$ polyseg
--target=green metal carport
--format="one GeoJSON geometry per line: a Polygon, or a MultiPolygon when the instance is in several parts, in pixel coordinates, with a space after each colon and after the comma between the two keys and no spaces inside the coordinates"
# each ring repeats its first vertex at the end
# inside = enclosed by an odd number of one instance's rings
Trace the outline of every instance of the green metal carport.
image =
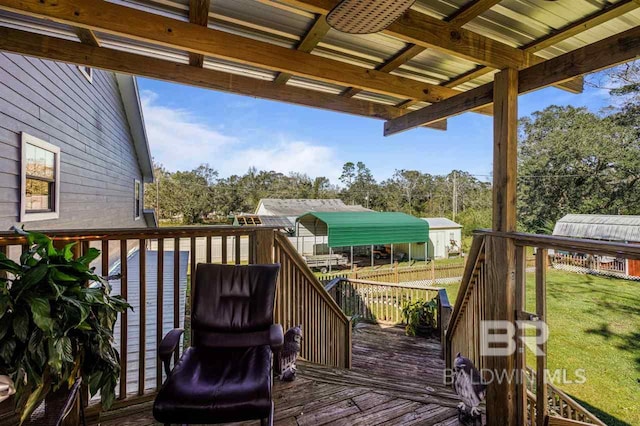
{"type": "Polygon", "coordinates": [[[316,236],[326,236],[329,249],[336,247],[352,247],[352,265],[353,263],[353,246],[392,245],[391,261],[393,261],[393,244],[402,243],[428,243],[429,237],[429,227],[426,221],[404,213],[396,212],[308,212],[296,218],[297,226],[301,225],[316,236]]]}

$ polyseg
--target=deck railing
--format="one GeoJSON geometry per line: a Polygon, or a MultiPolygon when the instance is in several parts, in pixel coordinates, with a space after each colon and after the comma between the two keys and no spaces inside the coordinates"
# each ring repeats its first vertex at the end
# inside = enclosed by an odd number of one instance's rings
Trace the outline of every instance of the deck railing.
{"type": "MultiPolygon", "coordinates": [[[[475,234],[462,282],[446,334],[445,349],[447,363],[450,367],[456,354],[460,352],[474,361],[478,368],[484,368],[497,357],[481,355],[479,351],[482,337],[481,321],[499,319],[496,313],[504,306],[514,306],[514,311],[505,313],[513,324],[517,320],[538,322],[547,320],[546,276],[550,249],[566,252],[626,259],[640,259],[640,246],[620,243],[542,235],[482,231],[475,234]],[[531,293],[535,295],[533,300],[527,300],[526,291],[528,264],[526,253],[530,247],[535,248],[535,283],[531,293]],[[512,285],[505,279],[495,279],[504,276],[512,277],[513,291],[503,291],[512,285]],[[534,312],[527,312],[527,301],[530,306],[535,306],[534,312]],[[508,247],[514,251],[496,249],[508,247]],[[509,265],[514,261],[513,270],[509,265]],[[488,292],[489,287],[495,291],[488,292]]],[[[518,419],[517,424],[525,424],[543,426],[549,419],[562,418],[569,422],[575,421],[596,424],[603,424],[598,418],[547,381],[547,342],[538,344],[539,354],[535,354],[535,362],[527,363],[525,346],[521,339],[515,339],[515,350],[512,356],[503,357],[499,364],[506,367],[506,377],[520,377],[513,383],[514,398],[513,407],[487,405],[487,415],[496,418],[505,418],[509,412],[515,413],[518,419]],[[524,375],[535,379],[533,385],[528,385],[524,375]],[[528,364],[535,365],[535,369],[527,368],[528,364]]],[[[522,336],[525,330],[516,328],[516,332],[522,336]]]]}
{"type": "Polygon", "coordinates": [[[464,260],[460,258],[460,261],[455,263],[442,265],[437,265],[432,262],[426,265],[421,261],[419,265],[405,266],[400,266],[396,263],[391,266],[380,266],[375,269],[366,269],[356,268],[353,270],[345,270],[319,275],[319,279],[325,283],[337,278],[341,278],[392,283],[420,282],[433,285],[459,281],[464,269],[464,260]]]}
{"type": "MultiPolygon", "coordinates": [[[[600,426],[606,426],[606,424],[568,395],[560,389],[551,383],[547,383],[547,391],[549,406],[549,412],[560,417],[579,421],[600,426]]],[[[536,401],[536,389],[537,376],[535,370],[530,367],[526,367],[526,380],[527,406],[528,419],[535,419],[536,401]]]]}
{"type": "Polygon", "coordinates": [[[279,276],[278,290],[275,316],[277,322],[281,323],[285,329],[297,325],[303,324],[303,336],[301,353],[302,357],[312,362],[330,366],[350,368],[351,364],[351,324],[349,319],[326,291],[320,282],[306,265],[303,259],[284,234],[275,233],[275,261],[281,264],[281,272],[279,276]]]}
{"type": "Polygon", "coordinates": [[[344,278],[339,277],[326,284],[325,288],[345,314],[360,321],[387,324],[400,324],[404,322],[402,311],[406,304],[420,300],[425,301],[435,299],[437,304],[436,313],[437,333],[442,339],[451,314],[452,308],[449,303],[446,290],[442,288],[423,285],[400,283],[384,283],[373,281],[344,278]]]}
{"type": "Polygon", "coordinates": [[[484,297],[485,283],[488,278],[485,260],[485,254],[484,237],[476,236],[473,240],[467,259],[461,283],[448,326],[444,342],[447,367],[451,368],[453,359],[458,352],[472,360],[478,369],[482,369],[483,361],[480,355],[480,322],[484,317],[482,310],[484,305],[482,302],[484,297]]]}
{"type": "MultiPolygon", "coordinates": [[[[79,256],[90,247],[99,248],[103,253],[94,263],[97,273],[104,276],[120,274],[120,279],[111,282],[114,293],[126,298],[134,309],[119,316],[114,332],[123,367],[115,407],[150,399],[162,383],[163,375],[161,364],[157,358],[157,346],[166,332],[175,327],[189,328],[189,301],[193,295],[196,264],[201,262],[229,264],[281,263],[274,320],[286,328],[302,324],[304,336],[302,356],[312,362],[330,366],[349,367],[351,356],[350,334],[351,327],[348,319],[314,276],[283,234],[274,229],[222,226],[218,227],[192,227],[94,230],[86,231],[44,231],[57,245],[76,241],[75,254],[79,256]]],[[[17,261],[27,240],[12,233],[0,233],[0,251],[17,261]]],[[[184,346],[189,344],[190,338],[186,333],[184,346]]]]}

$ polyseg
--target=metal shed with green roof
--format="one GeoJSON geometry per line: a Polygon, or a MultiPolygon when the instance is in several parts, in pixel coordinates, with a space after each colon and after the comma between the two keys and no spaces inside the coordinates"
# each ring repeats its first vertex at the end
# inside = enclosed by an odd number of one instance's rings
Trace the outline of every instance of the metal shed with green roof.
{"type": "Polygon", "coordinates": [[[429,224],[425,221],[405,213],[393,212],[309,212],[298,217],[296,221],[318,236],[328,236],[328,248],[342,247],[378,245],[402,243],[423,243],[429,241],[429,224]]]}

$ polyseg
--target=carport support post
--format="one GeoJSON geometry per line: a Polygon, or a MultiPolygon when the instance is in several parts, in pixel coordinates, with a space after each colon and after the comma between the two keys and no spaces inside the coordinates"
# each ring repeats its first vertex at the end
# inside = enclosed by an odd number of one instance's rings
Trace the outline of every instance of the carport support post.
{"type": "Polygon", "coordinates": [[[394,259],[394,246],[395,245],[391,244],[391,248],[390,263],[390,264],[393,269],[394,259]]]}
{"type": "Polygon", "coordinates": [[[331,247],[329,249],[329,257],[328,261],[329,265],[328,265],[329,267],[328,269],[330,274],[332,270],[333,252],[333,251],[331,247]]]}
{"type": "Polygon", "coordinates": [[[353,260],[354,262],[354,257],[353,246],[351,246],[350,249],[350,254],[351,258],[350,259],[351,267],[351,271],[353,271],[354,265],[353,260]]]}
{"type": "Polygon", "coordinates": [[[373,269],[374,263],[374,247],[372,244],[370,249],[371,261],[371,266],[373,269]]]}
{"type": "Polygon", "coordinates": [[[411,263],[411,251],[412,243],[409,243],[408,255],[408,259],[410,265],[411,263]]]}

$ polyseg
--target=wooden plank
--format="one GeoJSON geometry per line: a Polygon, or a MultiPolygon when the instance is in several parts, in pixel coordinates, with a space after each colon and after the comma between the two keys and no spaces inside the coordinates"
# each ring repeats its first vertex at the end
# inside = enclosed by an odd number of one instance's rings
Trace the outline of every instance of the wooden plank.
{"type": "MultiPolygon", "coordinates": [[[[189,301],[187,306],[192,306],[192,302],[194,299],[196,283],[196,270],[197,252],[196,237],[191,237],[190,242],[190,248],[189,257],[190,265],[189,270],[190,280],[190,284],[189,301]]],[[[190,342],[193,342],[193,329],[191,329],[191,333],[190,342]]]]}
{"type": "MultiPolygon", "coordinates": [[[[541,57],[463,28],[458,25],[432,17],[414,10],[409,10],[383,31],[385,33],[408,43],[414,44],[428,48],[433,48],[470,61],[490,67],[501,69],[511,67],[522,69],[544,61],[541,57]]],[[[315,13],[327,13],[337,4],[337,0],[280,0],[284,3],[315,13]]],[[[566,88],[572,92],[581,91],[581,85],[569,84],[566,88]]]]}
{"type": "MultiPolygon", "coordinates": [[[[159,345],[163,337],[163,321],[164,287],[164,239],[159,238],[157,244],[157,295],[156,332],[156,344],[159,345]]],[[[159,359],[156,359],[156,390],[160,389],[162,382],[162,364],[159,359]]]]}
{"type": "Polygon", "coordinates": [[[228,260],[227,261],[228,256],[227,251],[228,253],[228,248],[227,237],[222,235],[221,240],[221,245],[222,243],[221,252],[221,263],[223,264],[227,264],[228,260]]]}
{"type": "MultiPolygon", "coordinates": [[[[485,320],[496,321],[507,321],[513,324],[515,319],[515,245],[511,239],[490,236],[485,238],[487,265],[487,278],[483,286],[483,305],[485,320]]],[[[490,390],[487,394],[486,403],[487,426],[517,426],[516,397],[517,393],[515,380],[494,380],[490,385],[490,390]]],[[[482,368],[487,368],[498,374],[504,374],[504,377],[515,377],[514,372],[516,365],[515,355],[505,356],[488,356],[483,354],[482,361],[482,368]]]]}
{"type": "MultiPolygon", "coordinates": [[[[126,300],[128,296],[127,287],[127,254],[128,256],[127,240],[120,240],[120,269],[121,273],[120,284],[120,295],[126,300]]],[[[120,365],[127,366],[128,326],[128,314],[126,310],[120,314],[120,324],[121,328],[120,339],[120,365]]],[[[118,399],[124,399],[127,395],[127,368],[122,368],[120,374],[118,399]]]]}
{"type": "Polygon", "coordinates": [[[241,264],[241,238],[243,238],[239,235],[234,236],[234,262],[237,266],[241,264]]]}
{"type": "MultiPolygon", "coordinates": [[[[284,88],[273,83],[252,78],[207,69],[203,69],[164,60],[106,48],[95,48],[74,42],[7,28],[0,28],[0,49],[24,55],[31,55],[54,60],[86,65],[91,67],[147,77],[216,90],[317,108],[380,119],[392,119],[405,113],[400,109],[390,106],[362,100],[345,98],[317,91],[288,86],[284,88]]],[[[429,127],[446,131],[446,122],[441,122],[429,127]]]]}
{"type": "Polygon", "coordinates": [[[145,389],[145,371],[146,339],[146,289],[147,285],[146,280],[146,262],[147,256],[146,243],[146,239],[140,239],[139,242],[139,322],[139,348],[138,371],[138,395],[143,396],[145,389]]]}
{"type": "Polygon", "coordinates": [[[518,84],[518,72],[513,69],[506,69],[497,74],[494,84],[494,129],[493,184],[493,230],[509,232],[516,230],[516,204],[517,154],[518,110],[517,106],[518,84]]]}
{"type": "Polygon", "coordinates": [[[463,6],[447,18],[446,21],[457,26],[462,26],[471,21],[500,2],[502,0],[472,0],[463,6]]]}
{"type": "MultiPolygon", "coordinates": [[[[522,51],[492,39],[462,28],[458,26],[410,9],[391,25],[385,29],[384,33],[409,43],[416,44],[428,48],[432,48],[478,63],[496,68],[502,68],[510,66],[524,67],[529,64],[530,58],[522,51]]],[[[337,4],[337,0],[281,0],[282,3],[299,7],[309,12],[326,14],[337,4]]]]}
{"type": "MultiPolygon", "coordinates": [[[[515,255],[516,267],[515,292],[515,307],[516,315],[526,309],[526,248],[521,246],[517,246],[515,255]]],[[[518,424],[522,425],[526,424],[526,412],[527,400],[526,387],[524,383],[519,383],[517,387],[516,400],[516,406],[517,420],[518,424]]],[[[524,377],[526,367],[525,346],[519,337],[524,335],[524,329],[517,329],[516,344],[516,371],[522,375],[517,377],[524,377]]]]}
{"type": "Polygon", "coordinates": [[[97,37],[93,31],[85,28],[76,28],[76,34],[82,43],[90,45],[96,47],[100,47],[100,43],[97,37]]]}
{"type": "MultiPolygon", "coordinates": [[[[189,22],[196,25],[207,27],[208,23],[210,4],[210,0],[189,0],[189,22]]],[[[202,68],[204,61],[204,55],[192,52],[189,52],[189,65],[202,68]]]]}
{"type": "Polygon", "coordinates": [[[326,58],[225,32],[192,24],[152,13],[100,0],[60,0],[54,3],[42,3],[38,0],[3,0],[0,4],[0,9],[51,20],[65,24],[96,30],[119,36],[223,59],[326,82],[355,87],[386,95],[403,97],[430,102],[435,102],[454,95],[455,90],[377,71],[326,58]]]}
{"type": "MultiPolygon", "coordinates": [[[[312,26],[305,35],[296,48],[298,50],[303,52],[310,53],[318,44],[327,33],[331,27],[327,24],[325,15],[319,15],[312,26]]],[[[292,74],[280,72],[273,82],[279,85],[283,85],[291,78],[292,74]]]]}
{"type": "MultiPolygon", "coordinates": [[[[398,68],[415,57],[427,49],[425,47],[409,44],[406,48],[402,50],[385,62],[376,68],[379,71],[388,73],[398,68]]],[[[350,87],[340,95],[346,97],[352,97],[361,92],[361,89],[350,87]]]]}
{"type": "MultiPolygon", "coordinates": [[[[546,373],[547,361],[546,353],[547,351],[547,346],[546,341],[537,345],[538,349],[543,354],[536,356],[536,422],[537,426],[545,426],[545,420],[548,415],[548,394],[546,373]]],[[[536,255],[536,313],[542,323],[546,322],[547,318],[546,297],[546,267],[547,249],[538,249],[536,255]]]]}
{"type": "Polygon", "coordinates": [[[206,263],[212,263],[212,237],[208,236],[204,238],[206,238],[206,263]]]}
{"type": "Polygon", "coordinates": [[[623,0],[613,4],[606,2],[604,8],[594,13],[558,29],[543,37],[523,46],[522,49],[532,53],[545,49],[567,39],[621,16],[636,9],[640,6],[636,0],[623,0]]]}
{"type": "MultiPolygon", "coordinates": [[[[636,27],[629,30],[567,53],[519,72],[518,93],[526,93],[585,74],[594,72],[632,60],[640,55],[640,28],[636,27]]],[[[493,82],[441,102],[407,114],[385,124],[385,135],[397,133],[422,124],[452,116],[468,110],[488,105],[492,102],[490,94],[493,89],[493,82]]]]}
{"type": "Polygon", "coordinates": [[[478,105],[482,107],[490,105],[493,100],[493,83],[489,83],[456,96],[409,113],[388,121],[384,125],[384,135],[389,136],[421,126],[424,123],[435,123],[442,119],[455,116],[470,110],[478,105]]]}
{"type": "MultiPolygon", "coordinates": [[[[174,238],[173,274],[173,316],[174,328],[179,328],[180,324],[180,287],[180,238],[174,238]]],[[[179,349],[175,351],[174,358],[174,366],[179,358],[179,349]]],[[[159,318],[157,322],[161,322],[159,318]]]]}
{"type": "MultiPolygon", "coordinates": [[[[603,9],[558,29],[543,37],[523,46],[522,49],[527,52],[532,53],[539,51],[600,25],[634,10],[640,6],[636,0],[624,0],[614,4],[607,4],[603,9]]],[[[480,66],[475,69],[454,78],[443,85],[447,87],[453,88],[467,82],[493,71],[493,69],[488,67],[480,66]]]]}
{"type": "Polygon", "coordinates": [[[274,230],[260,230],[256,232],[256,262],[259,264],[269,264],[274,263],[273,249],[274,245],[274,230]]]}

